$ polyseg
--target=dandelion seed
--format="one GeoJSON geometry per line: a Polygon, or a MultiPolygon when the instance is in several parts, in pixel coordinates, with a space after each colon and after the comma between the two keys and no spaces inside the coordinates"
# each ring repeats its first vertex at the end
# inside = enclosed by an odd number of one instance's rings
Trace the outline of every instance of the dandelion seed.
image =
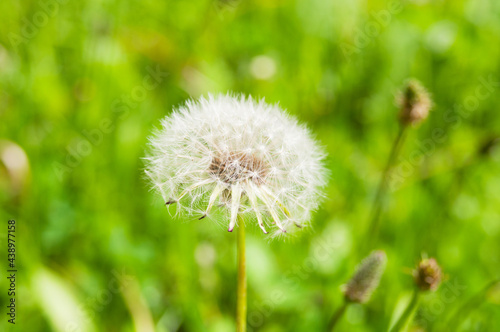
{"type": "Polygon", "coordinates": [[[195,216],[199,219],[210,218],[215,208],[225,214],[229,232],[237,226],[238,216],[247,221],[253,220],[265,234],[270,230],[275,237],[307,225],[311,212],[317,208],[321,197],[321,190],[325,183],[325,171],[322,161],[324,154],[307,129],[300,125],[277,106],[242,96],[224,95],[210,96],[194,101],[189,101],[169,116],[162,120],[162,128],[150,138],[150,150],[146,162],[146,173],[152,183],[152,187],[162,195],[167,207],[176,203],[178,212],[195,216]]]}
{"type": "Polygon", "coordinates": [[[387,261],[387,257],[384,251],[379,250],[373,252],[361,262],[353,276],[345,287],[344,292],[345,299],[350,302],[363,303],[367,302],[370,298],[374,290],[377,288],[385,268],[387,261]]]}

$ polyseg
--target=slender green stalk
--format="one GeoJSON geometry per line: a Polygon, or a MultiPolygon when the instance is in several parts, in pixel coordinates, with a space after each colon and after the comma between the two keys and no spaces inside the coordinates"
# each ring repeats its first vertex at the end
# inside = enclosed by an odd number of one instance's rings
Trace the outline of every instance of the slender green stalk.
{"type": "Polygon", "coordinates": [[[247,304],[247,282],[246,269],[245,246],[245,228],[243,219],[238,215],[239,223],[237,230],[237,251],[238,271],[237,294],[237,332],[246,332],[247,304]]]}
{"type": "Polygon", "coordinates": [[[329,323],[327,331],[328,330],[333,332],[338,322],[342,317],[346,310],[349,304],[349,302],[348,301],[344,301],[343,305],[338,309],[332,317],[329,323]]]}
{"type": "Polygon", "coordinates": [[[367,250],[370,250],[371,248],[377,241],[380,224],[380,218],[382,210],[382,204],[388,188],[390,171],[399,154],[404,141],[407,125],[400,125],[398,133],[393,143],[390,154],[383,172],[381,180],[379,184],[373,204],[367,236],[367,242],[368,246],[367,250]]]}
{"type": "Polygon", "coordinates": [[[407,326],[410,319],[413,315],[415,311],[418,306],[419,298],[420,293],[418,289],[415,289],[410,302],[405,310],[398,320],[397,322],[390,331],[395,332],[404,331],[405,327],[407,326]]]}

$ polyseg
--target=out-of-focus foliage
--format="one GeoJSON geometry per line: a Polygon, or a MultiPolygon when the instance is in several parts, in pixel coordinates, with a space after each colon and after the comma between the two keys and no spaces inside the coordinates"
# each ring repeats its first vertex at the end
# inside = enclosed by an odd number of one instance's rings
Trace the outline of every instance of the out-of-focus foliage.
{"type": "Polygon", "coordinates": [[[491,140],[500,135],[500,2],[495,0],[331,1],[305,0],[201,1],[68,1],[64,0],[20,1],[0,1],[0,174],[2,277],[6,269],[7,219],[17,220],[18,314],[15,328],[6,322],[7,278],[0,279],[1,330],[30,331],[234,331],[236,277],[235,235],[206,221],[174,220],[159,199],[151,194],[143,177],[142,162],[147,135],[175,105],[209,92],[237,91],[277,102],[311,128],[328,152],[327,166],[331,171],[326,202],[316,215],[313,229],[285,242],[268,242],[256,227],[248,229],[249,329],[256,331],[322,331],[342,299],[341,288],[363,256],[371,204],[398,125],[394,97],[398,88],[409,76],[421,80],[431,93],[435,105],[426,123],[410,129],[391,178],[390,193],[385,199],[378,248],[387,251],[388,265],[379,287],[367,305],[350,305],[338,331],[383,331],[401,314],[413,288],[410,270],[425,252],[438,260],[447,278],[438,291],[425,296],[413,324],[415,328],[443,330],[449,319],[461,318],[456,331],[493,331],[500,323],[498,287],[484,287],[500,276],[500,156],[491,140]]]}

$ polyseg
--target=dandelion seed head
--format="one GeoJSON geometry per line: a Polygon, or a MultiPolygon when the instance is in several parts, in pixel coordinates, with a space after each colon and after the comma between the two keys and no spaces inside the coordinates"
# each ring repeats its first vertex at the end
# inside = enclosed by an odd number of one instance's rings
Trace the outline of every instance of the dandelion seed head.
{"type": "Polygon", "coordinates": [[[207,97],[189,101],[162,120],[161,127],[149,140],[149,151],[146,160],[146,172],[154,190],[160,194],[168,205],[176,204],[178,213],[196,216],[200,219],[210,218],[215,209],[220,211],[229,223],[228,230],[232,231],[237,223],[237,214],[246,222],[255,222],[264,232],[277,236],[288,234],[307,225],[312,211],[317,208],[322,196],[322,188],[327,180],[323,163],[324,153],[307,129],[285,113],[280,107],[240,95],[236,96],[228,94],[207,97]]]}
{"type": "Polygon", "coordinates": [[[406,83],[402,90],[397,97],[396,101],[400,111],[399,117],[402,124],[406,125],[410,124],[415,125],[425,120],[428,116],[432,105],[432,101],[429,94],[423,85],[417,79],[409,79],[406,83]]]}

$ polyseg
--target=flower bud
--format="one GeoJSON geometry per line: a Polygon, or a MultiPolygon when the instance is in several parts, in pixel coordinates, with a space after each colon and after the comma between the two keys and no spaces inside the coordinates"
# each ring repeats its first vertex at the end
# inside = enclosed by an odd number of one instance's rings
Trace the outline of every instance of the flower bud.
{"type": "Polygon", "coordinates": [[[227,93],[189,101],[163,120],[161,129],[151,136],[145,171],[150,180],[153,189],[159,193],[167,206],[176,205],[177,212],[187,217],[214,221],[227,220],[230,233],[242,220],[254,221],[265,235],[272,231],[271,237],[283,237],[309,224],[311,213],[318,207],[326,181],[326,169],[323,164],[324,152],[307,129],[299,124],[279,107],[241,95],[227,93]]]}
{"type": "Polygon", "coordinates": [[[478,151],[479,156],[487,156],[493,153],[495,150],[500,144],[500,137],[490,137],[489,139],[483,142],[478,151]]]}
{"type": "Polygon", "coordinates": [[[396,100],[397,104],[400,109],[399,117],[401,124],[406,125],[410,124],[414,125],[423,121],[427,118],[432,105],[432,101],[427,91],[420,82],[414,79],[412,79],[407,81],[407,82],[398,96],[396,100]]]}
{"type": "Polygon", "coordinates": [[[369,256],[365,258],[357,268],[355,273],[348,283],[345,287],[344,292],[345,299],[350,302],[363,303],[367,302],[370,298],[373,291],[377,288],[387,262],[387,258],[384,251],[379,250],[377,251],[373,251],[369,256]]]}
{"type": "Polygon", "coordinates": [[[434,258],[422,259],[418,265],[417,269],[413,271],[414,280],[419,289],[423,291],[429,291],[427,290],[435,291],[439,286],[442,280],[442,272],[440,267],[437,262],[434,258]]]}

